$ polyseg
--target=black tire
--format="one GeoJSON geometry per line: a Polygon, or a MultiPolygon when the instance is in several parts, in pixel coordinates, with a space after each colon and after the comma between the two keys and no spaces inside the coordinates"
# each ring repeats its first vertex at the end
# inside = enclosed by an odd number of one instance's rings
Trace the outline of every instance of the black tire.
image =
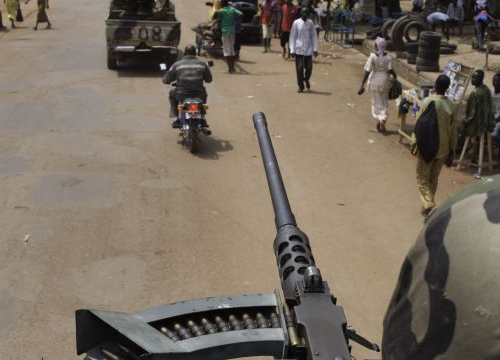
{"type": "Polygon", "coordinates": [[[406,51],[410,54],[417,54],[418,52],[419,47],[419,43],[417,42],[408,42],[404,45],[406,46],[406,51]]]}
{"type": "Polygon", "coordinates": [[[439,47],[441,43],[436,41],[430,42],[420,39],[419,41],[419,45],[424,48],[435,48],[439,47]]]}
{"type": "Polygon", "coordinates": [[[439,65],[439,60],[435,60],[424,58],[423,58],[418,55],[416,59],[416,63],[417,65],[426,66],[432,66],[439,65]]]}
{"type": "Polygon", "coordinates": [[[198,137],[198,133],[192,129],[190,129],[188,133],[188,142],[189,150],[191,153],[195,153],[198,149],[198,145],[199,141],[198,137]]]}
{"type": "Polygon", "coordinates": [[[421,39],[428,41],[441,41],[442,37],[442,34],[436,32],[430,31],[422,31],[421,34],[421,39]]]}
{"type": "Polygon", "coordinates": [[[455,53],[455,50],[453,48],[449,47],[441,47],[440,50],[440,54],[446,55],[455,53]]]}
{"type": "Polygon", "coordinates": [[[405,43],[403,38],[404,34],[404,28],[411,20],[409,16],[404,16],[396,20],[391,29],[390,36],[393,42],[395,50],[398,51],[405,51],[405,43]]]}
{"type": "Polygon", "coordinates": [[[425,61],[436,62],[434,61],[439,61],[439,48],[435,49],[437,50],[431,49],[433,50],[419,48],[418,51],[418,57],[425,60],[425,61]]]}
{"type": "Polygon", "coordinates": [[[427,31],[422,31],[420,34],[419,43],[420,41],[421,46],[426,47],[435,48],[433,47],[438,47],[441,43],[442,39],[442,35],[438,33],[427,31]]]}
{"type": "Polygon", "coordinates": [[[457,44],[455,44],[447,42],[441,42],[441,48],[443,48],[443,47],[452,49],[453,51],[457,50],[457,44]]]}
{"type": "MultiPolygon", "coordinates": [[[[425,65],[418,65],[418,63],[417,62],[416,68],[417,72],[439,72],[440,70],[440,69],[439,65],[423,66],[425,65]]],[[[417,60],[418,62],[418,59],[417,60]]]]}
{"type": "Polygon", "coordinates": [[[426,60],[427,61],[438,61],[440,56],[440,50],[439,48],[435,49],[431,49],[423,48],[420,47],[418,51],[418,57],[419,57],[426,60]]]}
{"type": "Polygon", "coordinates": [[[422,32],[426,30],[426,26],[423,24],[419,22],[416,21],[412,21],[406,25],[404,29],[404,37],[407,42],[414,42],[419,40],[421,32],[422,32]]]}
{"type": "Polygon", "coordinates": [[[386,50],[389,51],[394,51],[395,49],[394,50],[394,45],[392,41],[393,40],[387,40],[386,50]]]}
{"type": "Polygon", "coordinates": [[[117,65],[117,61],[116,57],[113,56],[111,52],[108,51],[107,58],[107,68],[110,70],[117,70],[118,66],[117,65]]]}
{"type": "Polygon", "coordinates": [[[382,25],[381,30],[382,36],[387,40],[391,39],[390,38],[390,31],[393,25],[396,21],[395,19],[389,19],[382,25]]]}

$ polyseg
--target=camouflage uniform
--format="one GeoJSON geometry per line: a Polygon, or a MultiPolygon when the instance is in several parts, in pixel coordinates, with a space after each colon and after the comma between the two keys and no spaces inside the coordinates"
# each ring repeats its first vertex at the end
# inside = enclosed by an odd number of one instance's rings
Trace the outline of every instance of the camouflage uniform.
{"type": "Polygon", "coordinates": [[[445,162],[447,156],[452,149],[455,149],[457,141],[457,128],[455,116],[456,110],[456,106],[449,100],[442,96],[430,96],[423,101],[421,114],[424,112],[429,103],[434,101],[437,114],[438,127],[439,131],[439,146],[436,158],[427,164],[419,155],[416,169],[417,175],[417,183],[419,188],[420,196],[422,203],[422,212],[431,209],[435,206],[434,198],[437,190],[438,180],[442,167],[445,162]]]}
{"type": "Polygon", "coordinates": [[[396,288],[384,319],[382,355],[384,360],[459,360],[464,359],[495,360],[500,359],[500,285],[498,280],[500,273],[500,175],[467,186],[439,207],[429,220],[404,261],[396,288]]]}

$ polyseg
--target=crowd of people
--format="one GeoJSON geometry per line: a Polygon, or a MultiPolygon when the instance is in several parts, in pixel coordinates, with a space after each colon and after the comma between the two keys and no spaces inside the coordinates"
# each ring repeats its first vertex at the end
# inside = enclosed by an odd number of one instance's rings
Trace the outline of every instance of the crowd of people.
{"type": "MultiPolygon", "coordinates": [[[[313,63],[312,58],[318,55],[319,14],[316,9],[320,2],[316,0],[312,3],[308,0],[303,0],[297,5],[291,0],[280,1],[274,0],[263,0],[259,5],[259,10],[257,15],[261,22],[262,30],[262,41],[265,54],[271,50],[271,38],[279,37],[282,50],[282,57],[295,59],[298,89],[298,93],[311,89],[310,79],[312,74],[313,63]]],[[[227,63],[229,73],[235,73],[235,63],[239,58],[241,40],[238,35],[241,31],[241,24],[242,12],[238,7],[238,3],[230,4],[228,0],[220,0],[213,13],[212,18],[218,20],[220,24],[223,53],[227,63]]]]}
{"type": "MultiPolygon", "coordinates": [[[[4,2],[7,12],[8,19],[11,25],[12,30],[16,28],[16,23],[23,22],[24,18],[22,14],[21,4],[19,0],[4,0],[4,2]]],[[[49,9],[49,0],[37,0],[37,14],[35,26],[34,25],[33,30],[38,30],[38,26],[42,23],[47,23],[46,28],[50,29],[52,26],[47,14],[47,9],[49,9]]],[[[6,31],[7,27],[3,25],[3,20],[1,10],[0,13],[0,31],[6,31]]],[[[26,0],[23,4],[27,4],[32,0],[26,0]]]]}

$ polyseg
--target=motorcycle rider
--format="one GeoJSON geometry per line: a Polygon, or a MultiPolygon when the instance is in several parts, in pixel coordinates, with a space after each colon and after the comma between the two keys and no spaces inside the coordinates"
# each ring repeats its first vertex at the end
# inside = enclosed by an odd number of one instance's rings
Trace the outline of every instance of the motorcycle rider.
{"type": "MultiPolygon", "coordinates": [[[[175,62],[165,74],[163,80],[163,84],[170,84],[176,80],[177,86],[171,88],[169,93],[170,111],[170,118],[175,119],[172,123],[172,128],[180,128],[180,122],[177,110],[178,103],[183,101],[187,98],[200,98],[205,104],[207,100],[207,93],[203,82],[210,83],[212,80],[212,75],[207,63],[196,58],[196,47],[190,44],[185,47],[184,56],[181,60],[175,62]]],[[[208,127],[205,121],[204,126],[208,127]]]]}
{"type": "Polygon", "coordinates": [[[383,360],[481,359],[486,360],[500,359],[500,286],[498,280],[500,265],[498,259],[500,252],[500,176],[496,175],[465,187],[440,206],[429,219],[403,263],[396,288],[384,319],[382,354],[383,360]]]}

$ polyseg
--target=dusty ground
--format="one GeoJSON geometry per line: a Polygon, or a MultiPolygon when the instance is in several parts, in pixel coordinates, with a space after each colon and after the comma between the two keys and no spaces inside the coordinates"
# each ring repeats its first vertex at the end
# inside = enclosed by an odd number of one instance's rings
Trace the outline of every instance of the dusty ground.
{"type": "MultiPolygon", "coordinates": [[[[300,227],[309,235],[318,266],[346,313],[347,318],[365,337],[380,342],[383,316],[405,253],[422,226],[415,180],[415,161],[406,149],[397,143],[395,115],[391,120],[388,137],[377,134],[370,119],[368,95],[356,96],[365,58],[353,50],[338,50],[336,58],[317,58],[313,74],[313,93],[296,94],[293,63],[280,58],[275,39],[272,54],[262,54],[260,47],[244,47],[237,74],[229,75],[223,62],[216,59],[213,84],[208,86],[212,137],[204,139],[200,153],[194,156],[182,148],[166,117],[166,91],[154,64],[140,63],[117,72],[107,71],[105,61],[104,22],[106,2],[53,0],[49,13],[54,30],[32,32],[33,15],[26,19],[25,27],[0,35],[0,205],[0,359],[75,359],[74,311],[82,307],[130,311],[189,298],[228,294],[268,292],[280,286],[272,248],[275,231],[272,210],[251,116],[254,111],[265,111],[291,203],[300,227]]],[[[177,1],[178,16],[183,22],[183,45],[195,39],[188,27],[205,18],[206,10],[197,0],[177,1]]],[[[470,174],[444,169],[437,199],[441,201],[473,178],[470,174]]],[[[353,347],[357,358],[378,356],[353,347]]]]}

